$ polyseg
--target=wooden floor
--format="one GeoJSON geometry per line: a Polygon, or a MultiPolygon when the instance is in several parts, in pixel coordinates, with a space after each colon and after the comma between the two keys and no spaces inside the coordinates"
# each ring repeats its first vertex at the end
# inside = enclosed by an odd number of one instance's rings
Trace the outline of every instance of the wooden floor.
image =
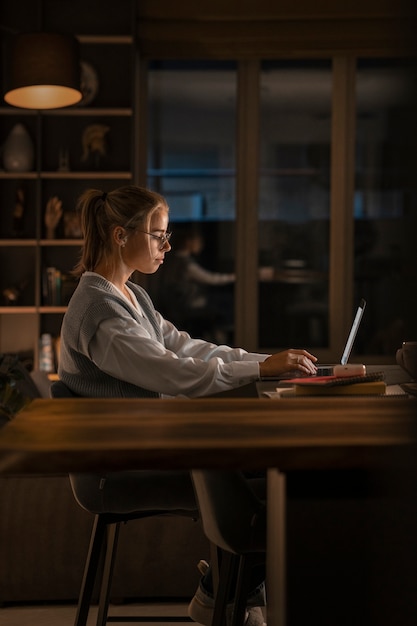
{"type": "MultiPolygon", "coordinates": [[[[73,626],[76,612],[76,606],[56,605],[49,606],[42,605],[33,607],[21,606],[13,606],[0,609],[0,626],[73,626]]],[[[127,604],[120,606],[110,606],[109,617],[117,615],[125,618],[131,616],[144,616],[139,622],[144,626],[156,626],[160,624],[169,624],[168,620],[164,621],[164,616],[170,617],[175,616],[187,616],[187,604],[167,603],[160,604],[127,604]],[[160,616],[162,620],[155,620],[155,616],[160,616]],[[149,616],[149,621],[145,618],[149,616]]],[[[90,612],[87,626],[94,626],[97,614],[97,608],[93,607],[90,612]]],[[[191,622],[186,620],[170,622],[176,626],[190,626],[191,622]]],[[[132,623],[124,620],[118,622],[112,621],[108,624],[132,623]]]]}

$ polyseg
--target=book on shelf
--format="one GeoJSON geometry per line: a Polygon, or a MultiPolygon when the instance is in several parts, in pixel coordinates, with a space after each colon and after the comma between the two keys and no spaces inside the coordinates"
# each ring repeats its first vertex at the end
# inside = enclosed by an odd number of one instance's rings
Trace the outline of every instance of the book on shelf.
{"type": "Polygon", "coordinates": [[[61,271],[54,267],[46,267],[44,271],[43,280],[43,301],[46,306],[61,306],[61,271]]]}
{"type": "Polygon", "coordinates": [[[69,272],[65,272],[53,267],[46,267],[43,272],[42,285],[42,290],[43,304],[46,306],[67,306],[72,295],[77,285],[78,281],[76,277],[69,272]]]}

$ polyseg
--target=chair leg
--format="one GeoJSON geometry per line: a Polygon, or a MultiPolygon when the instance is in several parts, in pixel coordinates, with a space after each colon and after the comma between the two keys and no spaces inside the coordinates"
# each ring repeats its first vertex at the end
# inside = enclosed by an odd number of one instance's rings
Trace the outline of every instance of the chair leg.
{"type": "Polygon", "coordinates": [[[88,554],[83,576],[74,626],[86,626],[97,572],[101,553],[105,536],[106,526],[100,515],[96,515],[94,521],[90,541],[88,554]]]}
{"type": "Polygon", "coordinates": [[[101,554],[106,540],[105,557],[101,579],[97,619],[96,626],[105,626],[107,622],[112,621],[123,622],[127,621],[138,622],[144,621],[173,622],[193,622],[188,616],[166,616],[160,617],[138,616],[129,618],[114,616],[108,618],[108,608],[119,534],[121,521],[110,523],[105,515],[96,514],[94,519],[86,562],[79,597],[74,626],[86,626],[100,563],[101,554]]]}
{"type": "Polygon", "coordinates": [[[247,603],[247,598],[250,591],[251,569],[251,559],[242,554],[239,560],[239,565],[236,585],[234,606],[233,607],[233,613],[231,626],[241,626],[244,622],[247,603]]]}
{"type": "Polygon", "coordinates": [[[251,554],[238,556],[221,550],[219,555],[220,565],[220,574],[219,583],[215,597],[215,605],[212,626],[226,626],[226,612],[228,600],[231,596],[234,598],[231,626],[242,626],[244,623],[248,596],[251,589],[251,573],[254,565],[260,561],[258,557],[252,558],[251,554]]]}
{"type": "Polygon", "coordinates": [[[220,560],[219,582],[217,590],[215,594],[215,603],[212,624],[212,626],[226,626],[227,622],[226,617],[227,604],[232,586],[232,582],[236,576],[239,559],[236,555],[225,551],[221,551],[220,560]]]}
{"type": "Polygon", "coordinates": [[[106,552],[103,572],[100,590],[98,612],[96,626],[105,626],[107,619],[111,585],[117,548],[120,526],[120,522],[107,525],[107,539],[106,552]]]}
{"type": "Polygon", "coordinates": [[[219,576],[221,557],[222,550],[212,542],[210,542],[210,563],[212,574],[213,588],[214,596],[216,596],[217,591],[219,583],[219,576]]]}

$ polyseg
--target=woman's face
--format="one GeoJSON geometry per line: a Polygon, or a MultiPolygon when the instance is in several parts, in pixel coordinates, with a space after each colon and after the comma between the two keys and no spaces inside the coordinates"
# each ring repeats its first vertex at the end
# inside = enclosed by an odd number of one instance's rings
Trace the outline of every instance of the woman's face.
{"type": "Polygon", "coordinates": [[[149,226],[149,231],[145,234],[146,227],[136,229],[128,234],[127,241],[122,253],[122,257],[124,262],[132,271],[136,270],[145,274],[151,274],[156,272],[164,260],[165,253],[172,249],[169,242],[165,241],[161,250],[161,241],[159,237],[167,233],[168,223],[168,212],[161,208],[154,212],[151,218],[149,226]]]}

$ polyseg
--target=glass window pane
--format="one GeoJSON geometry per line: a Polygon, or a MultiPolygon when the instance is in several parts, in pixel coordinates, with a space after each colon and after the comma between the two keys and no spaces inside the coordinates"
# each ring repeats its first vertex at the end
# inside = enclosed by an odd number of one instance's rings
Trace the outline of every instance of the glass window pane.
{"type": "Polygon", "coordinates": [[[259,256],[260,271],[259,294],[259,343],[260,347],[279,346],[328,347],[328,274],[330,209],[329,201],[331,108],[331,61],[284,61],[263,63],[261,75],[260,151],[259,256]]]}
{"type": "Polygon", "coordinates": [[[173,231],[172,248],[159,272],[150,279],[150,290],[156,305],[166,317],[195,336],[221,341],[233,342],[234,283],[235,159],[236,94],[237,84],[236,64],[227,62],[155,62],[151,64],[149,74],[149,125],[148,186],[164,195],[170,206],[170,227],[173,231]],[[206,271],[196,270],[195,261],[206,271]],[[190,266],[190,258],[195,262],[190,266]]]}
{"type": "Polygon", "coordinates": [[[355,290],[356,298],[364,297],[367,301],[367,310],[363,322],[365,330],[358,338],[357,350],[365,354],[389,355],[393,358],[402,341],[416,339],[417,321],[417,306],[416,302],[417,284],[416,242],[417,224],[415,189],[415,172],[410,167],[416,160],[411,148],[416,136],[415,101],[411,93],[412,80],[415,76],[405,60],[392,60],[360,60],[357,70],[357,120],[354,218],[355,224],[355,290]]]}

